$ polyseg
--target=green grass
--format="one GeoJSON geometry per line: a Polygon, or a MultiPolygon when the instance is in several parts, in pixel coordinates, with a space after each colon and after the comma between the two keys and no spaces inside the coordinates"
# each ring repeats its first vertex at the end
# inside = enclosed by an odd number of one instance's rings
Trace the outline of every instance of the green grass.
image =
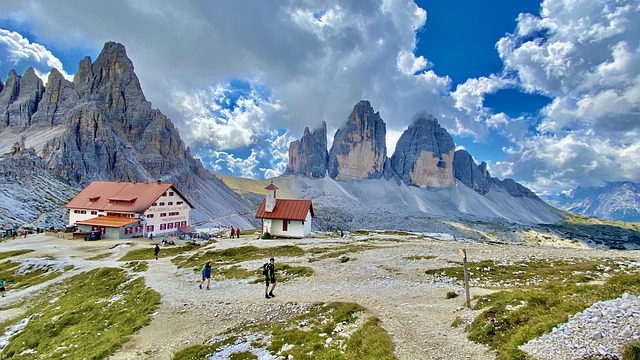
{"type": "Polygon", "coordinates": [[[4,252],[0,252],[0,260],[2,260],[11,257],[22,255],[28,253],[35,251],[30,249],[26,249],[24,250],[19,250],[4,252]]]}
{"type": "Polygon", "coordinates": [[[445,296],[446,299],[450,299],[455,298],[459,296],[455,291],[448,291],[445,296]]]}
{"type": "MultiPolygon", "coordinates": [[[[0,263],[0,279],[5,279],[7,283],[6,286],[7,291],[22,289],[42,283],[55,278],[61,275],[64,272],[47,267],[44,267],[37,269],[28,268],[21,273],[19,271],[21,263],[8,260],[0,263]]],[[[64,271],[72,270],[73,266],[69,265],[64,268],[64,271]]]]}
{"type": "Polygon", "coordinates": [[[497,350],[498,355],[497,359],[526,359],[525,354],[518,350],[518,346],[551,331],[553,327],[568,320],[568,316],[584,310],[596,302],[618,298],[625,292],[640,294],[640,274],[636,272],[631,274],[619,273],[613,275],[602,285],[595,285],[577,284],[558,280],[551,282],[546,282],[542,285],[515,289],[510,291],[502,291],[478,298],[475,309],[485,309],[467,328],[470,340],[486,344],[497,350]]]}
{"type": "MultiPolygon", "coordinates": [[[[528,286],[557,281],[579,283],[585,283],[603,278],[606,268],[609,268],[608,272],[625,271],[632,262],[627,259],[561,259],[542,259],[530,258],[519,261],[505,262],[498,262],[491,260],[486,260],[468,263],[471,285],[493,288],[501,288],[507,286],[528,286]]],[[[442,275],[455,278],[459,280],[463,280],[463,267],[458,265],[453,267],[427,270],[425,274],[436,275],[442,275]]]]}
{"type": "MultiPolygon", "coordinates": [[[[254,278],[253,283],[263,283],[265,278],[262,274],[262,269],[248,270],[238,265],[221,265],[213,268],[212,273],[213,277],[221,276],[227,279],[245,279],[254,278]]],[[[276,276],[276,280],[279,282],[287,282],[296,278],[313,276],[314,272],[312,268],[301,266],[294,266],[286,264],[276,264],[275,270],[276,276]]]]}
{"type": "Polygon", "coordinates": [[[309,258],[308,262],[316,262],[325,259],[334,258],[338,258],[347,254],[355,253],[372,249],[377,248],[383,248],[370,245],[345,245],[336,247],[315,248],[308,251],[315,256],[309,258]]]}
{"type": "Polygon", "coordinates": [[[220,250],[212,250],[204,252],[199,252],[189,256],[178,256],[171,261],[180,268],[194,268],[197,272],[206,262],[211,261],[217,264],[224,265],[228,265],[240,263],[246,261],[261,259],[265,259],[265,263],[271,257],[279,258],[286,257],[294,257],[304,255],[304,250],[297,246],[288,245],[268,248],[260,248],[253,246],[244,246],[231,248],[220,250]]]}
{"type": "Polygon", "coordinates": [[[419,255],[417,256],[410,256],[404,257],[404,259],[409,260],[428,260],[437,258],[438,257],[429,255],[427,256],[423,255],[419,255]]]}
{"type": "MultiPolygon", "coordinates": [[[[138,249],[132,250],[119,259],[119,261],[151,260],[155,259],[154,252],[154,245],[143,249],[138,249]]],[[[185,245],[179,246],[174,246],[160,247],[159,258],[172,257],[180,254],[198,249],[200,246],[193,243],[186,243],[185,245]]]]}
{"type": "Polygon", "coordinates": [[[102,253],[104,254],[99,254],[89,258],[87,260],[95,261],[102,260],[111,256],[113,254],[109,253],[102,253]]]}
{"type": "Polygon", "coordinates": [[[623,359],[626,360],[640,360],[640,342],[636,342],[628,344],[624,347],[623,355],[623,359]]]}
{"type": "Polygon", "coordinates": [[[25,314],[32,319],[23,330],[12,338],[7,346],[0,355],[0,359],[30,359],[44,357],[58,359],[105,359],[123,345],[131,335],[150,322],[149,315],[153,312],[160,300],[160,295],[146,287],[142,278],[130,278],[123,269],[101,268],[77,275],[52,286],[39,296],[33,298],[33,305],[25,314]],[[29,355],[29,351],[36,352],[29,355]]]}
{"type": "MultiPolygon", "coordinates": [[[[280,354],[286,358],[290,355],[295,359],[344,360],[379,360],[394,359],[392,343],[388,335],[380,326],[378,318],[368,317],[357,329],[355,324],[358,319],[365,315],[366,310],[357,304],[349,303],[332,303],[321,305],[314,305],[304,314],[296,316],[273,323],[263,323],[241,326],[228,332],[228,338],[213,345],[197,345],[188,347],[175,354],[173,360],[179,360],[204,359],[206,355],[214,353],[219,347],[244,342],[255,348],[262,348],[267,350],[273,355],[279,352],[285,344],[292,346],[289,350],[284,351],[280,354]],[[354,328],[347,340],[332,334],[338,325],[354,328]],[[267,342],[251,340],[240,334],[260,334],[259,339],[271,339],[267,342]],[[334,341],[330,343],[326,342],[327,337],[333,337],[334,341]]],[[[232,355],[231,359],[253,359],[252,355],[247,350],[243,349],[232,355]]]]}
{"type": "Polygon", "coordinates": [[[549,230],[564,238],[573,239],[577,238],[594,242],[615,249],[624,249],[624,243],[629,242],[640,244],[640,222],[625,222],[599,219],[575,214],[571,214],[568,218],[552,225],[542,226],[541,228],[549,230]]]}
{"type": "Polygon", "coordinates": [[[131,269],[134,272],[144,272],[148,270],[148,263],[145,261],[131,261],[133,262],[129,262],[125,263],[124,267],[131,269]]]}

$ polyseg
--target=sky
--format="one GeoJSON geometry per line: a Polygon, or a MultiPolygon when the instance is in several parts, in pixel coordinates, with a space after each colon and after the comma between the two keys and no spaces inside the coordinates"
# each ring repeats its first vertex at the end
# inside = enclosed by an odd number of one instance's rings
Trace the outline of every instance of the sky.
{"type": "Polygon", "coordinates": [[[640,180],[640,3],[636,0],[555,0],[435,1],[383,0],[217,1],[123,0],[101,1],[1,0],[0,5],[0,80],[4,81],[10,68],[21,74],[31,65],[44,80],[53,66],[71,79],[84,55],[95,59],[107,40],[124,44],[148,100],[173,120],[184,141],[207,168],[237,176],[261,178],[282,175],[288,161],[288,143],[301,137],[305,126],[314,129],[327,122],[329,145],[359,99],[368,100],[386,123],[388,155],[392,154],[397,140],[420,110],[433,114],[453,137],[457,147],[467,149],[478,162],[487,161],[492,176],[512,178],[541,195],[559,193],[580,186],[600,185],[607,181],[640,180]]]}

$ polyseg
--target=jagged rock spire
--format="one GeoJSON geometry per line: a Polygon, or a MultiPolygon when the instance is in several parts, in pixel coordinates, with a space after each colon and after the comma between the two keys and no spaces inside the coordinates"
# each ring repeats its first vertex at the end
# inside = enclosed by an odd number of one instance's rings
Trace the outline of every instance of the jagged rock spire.
{"type": "Polygon", "coordinates": [[[387,157],[386,148],[386,126],[379,113],[374,111],[369,101],[361,100],[354,108],[345,125],[336,132],[332,146],[329,152],[328,170],[329,176],[337,180],[360,180],[383,177],[384,167],[387,157]]]}

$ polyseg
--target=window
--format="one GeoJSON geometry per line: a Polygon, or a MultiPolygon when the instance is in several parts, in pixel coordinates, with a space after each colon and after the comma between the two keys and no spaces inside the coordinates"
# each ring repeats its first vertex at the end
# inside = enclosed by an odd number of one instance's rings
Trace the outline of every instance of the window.
{"type": "Polygon", "coordinates": [[[152,207],[153,206],[157,206],[157,203],[153,203],[152,207]]]}
{"type": "Polygon", "coordinates": [[[288,231],[288,220],[283,220],[283,229],[281,230],[285,231],[288,231]]]}
{"type": "Polygon", "coordinates": [[[135,229],[135,233],[139,233],[142,232],[143,227],[141,226],[136,226],[135,229]]]}
{"type": "Polygon", "coordinates": [[[91,215],[97,215],[97,211],[91,211],[91,215]]]}
{"type": "Polygon", "coordinates": [[[159,206],[163,206],[166,204],[164,202],[160,202],[159,205],[159,206]]]}
{"type": "Polygon", "coordinates": [[[81,213],[82,214],[86,214],[86,211],[85,210],[81,210],[80,214],[81,213]]]}
{"type": "Polygon", "coordinates": [[[174,196],[174,192],[169,192],[169,196],[174,196]]]}
{"type": "Polygon", "coordinates": [[[173,229],[173,225],[175,225],[173,223],[169,223],[168,225],[167,223],[167,229],[173,229]]]}
{"type": "Polygon", "coordinates": [[[182,201],[178,201],[177,203],[176,201],[176,205],[181,205],[184,203],[182,201]]]}
{"type": "Polygon", "coordinates": [[[175,222],[174,225],[177,230],[180,226],[180,222],[175,222]]]}
{"type": "Polygon", "coordinates": [[[165,217],[168,215],[165,213],[160,213],[160,217],[165,217]]]}
{"type": "Polygon", "coordinates": [[[132,227],[126,227],[125,230],[125,234],[132,234],[132,227]]]}
{"type": "Polygon", "coordinates": [[[160,230],[166,230],[166,224],[160,224],[160,230]]]}
{"type": "Polygon", "coordinates": [[[179,214],[179,212],[171,212],[167,215],[170,216],[178,216],[179,214]]]}
{"type": "Polygon", "coordinates": [[[186,221],[182,221],[181,223],[181,227],[183,227],[187,226],[187,222],[186,221]]]}
{"type": "Polygon", "coordinates": [[[164,192],[162,196],[167,196],[167,192],[164,192]]]}
{"type": "Polygon", "coordinates": [[[147,225],[146,230],[147,228],[147,232],[153,232],[154,230],[154,225],[147,225]]]}
{"type": "Polygon", "coordinates": [[[169,206],[173,205],[173,202],[168,202],[167,205],[169,206]]]}
{"type": "Polygon", "coordinates": [[[149,214],[148,213],[147,218],[154,218],[154,214],[149,214]]]}

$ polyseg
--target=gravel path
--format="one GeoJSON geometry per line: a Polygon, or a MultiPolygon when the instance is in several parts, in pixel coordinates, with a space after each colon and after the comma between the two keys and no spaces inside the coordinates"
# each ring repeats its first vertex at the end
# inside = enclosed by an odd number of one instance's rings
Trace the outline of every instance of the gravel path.
{"type": "MultiPolygon", "coordinates": [[[[366,236],[347,239],[257,240],[253,239],[221,240],[212,247],[216,249],[246,245],[266,247],[295,243],[305,249],[353,244],[375,245],[374,249],[348,254],[352,259],[344,263],[335,258],[308,263],[308,256],[276,259],[276,267],[280,263],[295,264],[313,267],[315,276],[278,284],[275,292],[278,297],[268,300],[264,298],[264,285],[235,280],[213,280],[211,292],[198,289],[199,277],[189,270],[179,270],[166,258],[149,261],[149,268],[143,275],[147,285],[161,294],[161,303],[150,324],[137,333],[110,360],[170,359],[174,352],[188,345],[204,343],[213,337],[248,320],[258,320],[294,313],[309,304],[317,302],[346,301],[360,304],[381,320],[381,326],[390,334],[398,359],[494,359],[495,355],[485,346],[468,341],[462,328],[452,328],[451,324],[458,316],[471,320],[478,313],[467,309],[459,310],[464,298],[444,299],[448,291],[461,291],[460,287],[451,284],[435,282],[423,272],[428,269],[450,266],[450,261],[460,261],[459,248],[466,247],[471,261],[486,259],[507,260],[523,257],[568,258],[627,258],[640,259],[640,251],[616,251],[489,244],[433,240],[397,236],[360,243],[366,236]],[[412,260],[407,257],[434,256],[435,258],[412,260]]],[[[122,246],[110,247],[122,242],[106,240],[90,243],[33,235],[26,238],[2,243],[2,251],[33,247],[39,251],[21,257],[50,255],[74,265],[76,269],[64,275],[65,277],[100,266],[121,266],[125,263],[115,261],[132,247],[122,246]],[[113,253],[108,258],[95,261],[85,260],[99,253],[113,253]]],[[[28,296],[38,289],[9,292],[7,298],[12,303],[28,296]]],[[[258,268],[266,259],[241,263],[248,269],[258,268]]],[[[144,240],[134,240],[133,247],[152,247],[144,240]]],[[[488,292],[479,288],[472,288],[472,296],[488,292]]],[[[0,310],[0,317],[9,315],[0,310]]],[[[38,286],[44,289],[47,283],[38,286]]]]}

